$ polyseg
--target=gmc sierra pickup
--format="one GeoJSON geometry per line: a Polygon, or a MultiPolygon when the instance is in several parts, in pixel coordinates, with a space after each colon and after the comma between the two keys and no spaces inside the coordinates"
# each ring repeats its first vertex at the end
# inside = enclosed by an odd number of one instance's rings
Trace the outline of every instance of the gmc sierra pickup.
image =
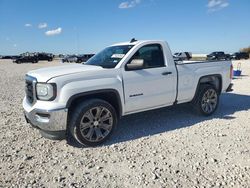
{"type": "Polygon", "coordinates": [[[72,137],[82,145],[95,146],[103,142],[108,139],[116,126],[120,117],[130,114],[178,104],[190,102],[199,113],[206,116],[213,114],[216,110],[218,106],[220,93],[231,90],[232,66],[231,61],[189,62],[174,62],[172,54],[167,43],[162,41],[140,41],[132,40],[132,41],[113,45],[108,47],[83,64],[66,65],[50,68],[44,68],[28,72],[26,75],[26,95],[23,101],[23,106],[26,119],[32,126],[38,128],[43,136],[48,138],[55,139],[72,137]]]}

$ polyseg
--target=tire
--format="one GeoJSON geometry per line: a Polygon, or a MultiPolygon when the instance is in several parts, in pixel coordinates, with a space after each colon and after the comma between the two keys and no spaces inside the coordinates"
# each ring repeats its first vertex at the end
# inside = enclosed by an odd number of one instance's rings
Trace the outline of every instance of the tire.
{"type": "Polygon", "coordinates": [[[197,95],[193,102],[193,105],[196,111],[200,114],[205,116],[209,116],[213,114],[216,110],[218,106],[219,102],[219,96],[218,92],[214,86],[213,85],[203,84],[199,86],[199,90],[197,95]]]}
{"type": "Polygon", "coordinates": [[[114,107],[107,102],[103,100],[99,99],[90,99],[83,102],[78,105],[73,112],[71,112],[69,123],[69,128],[70,134],[76,141],[82,145],[94,147],[106,141],[111,135],[113,131],[117,124],[117,115],[114,107]]]}

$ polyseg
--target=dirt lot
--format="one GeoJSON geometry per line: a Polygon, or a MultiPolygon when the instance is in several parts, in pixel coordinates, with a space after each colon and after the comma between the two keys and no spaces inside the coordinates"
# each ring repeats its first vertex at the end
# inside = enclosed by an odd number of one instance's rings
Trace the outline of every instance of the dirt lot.
{"type": "Polygon", "coordinates": [[[110,140],[103,146],[92,148],[82,148],[70,145],[65,141],[53,141],[42,138],[37,130],[35,130],[24,121],[21,103],[24,95],[24,76],[27,71],[42,67],[59,65],[59,62],[41,62],[37,64],[25,64],[17,65],[8,60],[0,60],[0,67],[0,162],[0,187],[86,187],[197,187],[250,187],[250,181],[250,65],[250,61],[242,61],[243,76],[234,80],[234,92],[222,95],[218,111],[211,117],[201,117],[195,114],[188,105],[183,105],[129,116],[122,119],[120,125],[110,140]]]}

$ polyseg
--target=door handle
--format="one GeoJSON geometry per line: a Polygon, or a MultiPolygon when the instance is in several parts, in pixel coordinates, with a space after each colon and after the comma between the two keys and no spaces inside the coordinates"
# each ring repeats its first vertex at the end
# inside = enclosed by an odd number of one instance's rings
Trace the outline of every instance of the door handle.
{"type": "Polygon", "coordinates": [[[167,75],[172,74],[172,72],[163,72],[162,75],[167,75]]]}

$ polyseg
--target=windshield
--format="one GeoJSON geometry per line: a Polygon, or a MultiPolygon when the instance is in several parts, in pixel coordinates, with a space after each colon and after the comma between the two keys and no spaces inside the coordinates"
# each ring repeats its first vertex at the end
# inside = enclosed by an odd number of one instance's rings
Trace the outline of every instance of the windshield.
{"type": "Polygon", "coordinates": [[[112,46],[105,49],[94,56],[85,63],[83,64],[91,65],[100,66],[104,68],[114,68],[122,59],[129,51],[133,46],[134,45],[124,45],[120,46],[112,46]]]}

